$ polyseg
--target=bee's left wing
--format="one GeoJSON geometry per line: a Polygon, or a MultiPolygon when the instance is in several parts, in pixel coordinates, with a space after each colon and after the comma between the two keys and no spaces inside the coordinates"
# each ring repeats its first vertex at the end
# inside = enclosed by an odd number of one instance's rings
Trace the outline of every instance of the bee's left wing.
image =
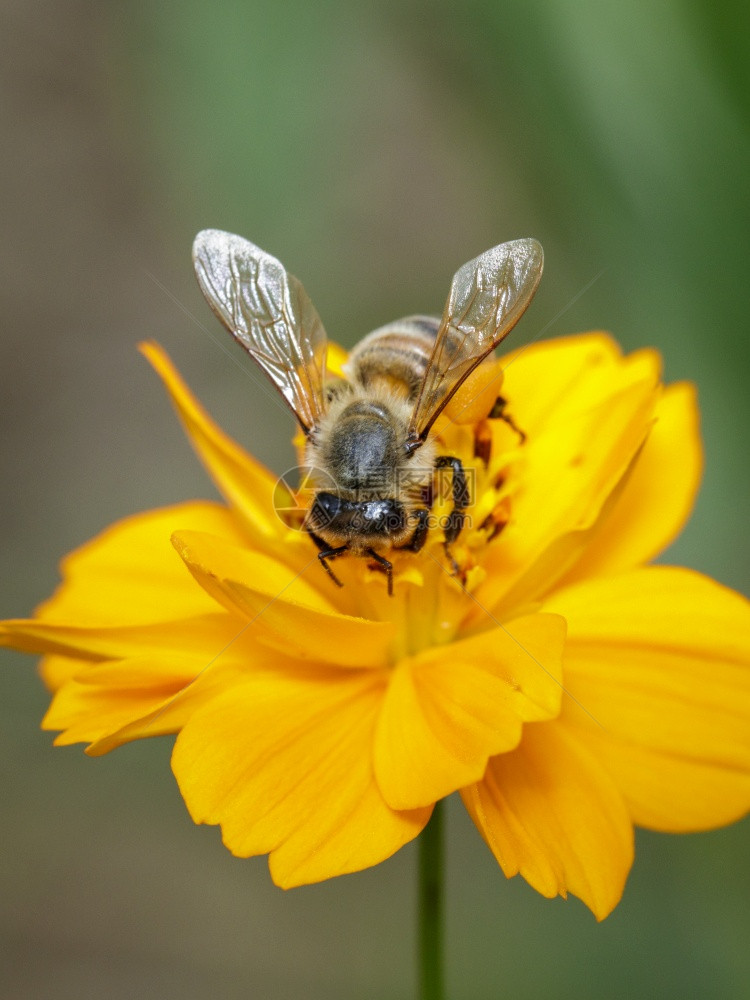
{"type": "Polygon", "coordinates": [[[285,400],[306,432],[316,425],[326,409],[324,388],[327,340],[320,318],[302,285],[278,260],[242,237],[217,230],[203,230],[196,236],[193,246],[193,261],[200,288],[217,317],[266,374],[285,400]]]}
{"type": "Polygon", "coordinates": [[[479,363],[492,351],[511,330],[530,303],[540,280],[543,268],[543,249],[535,239],[522,239],[496,246],[464,265],[456,272],[410,423],[410,438],[423,441],[436,418],[462,383],[479,363]]]}

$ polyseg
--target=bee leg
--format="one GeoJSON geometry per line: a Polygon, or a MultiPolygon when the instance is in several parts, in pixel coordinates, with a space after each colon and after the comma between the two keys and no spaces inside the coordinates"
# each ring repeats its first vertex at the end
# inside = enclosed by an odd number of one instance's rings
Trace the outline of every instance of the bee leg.
{"type": "Polygon", "coordinates": [[[383,569],[387,577],[388,596],[393,596],[392,563],[388,560],[370,548],[366,550],[367,555],[371,556],[383,569]]]}
{"type": "Polygon", "coordinates": [[[448,521],[444,531],[444,547],[446,555],[451,564],[453,575],[460,576],[460,568],[450,552],[450,546],[459,536],[464,524],[465,518],[464,510],[468,506],[470,499],[468,485],[465,471],[461,462],[458,458],[449,456],[438,456],[435,465],[436,469],[450,467],[452,471],[452,491],[453,509],[448,517],[448,521]]]}
{"type": "Polygon", "coordinates": [[[320,550],[318,557],[320,563],[329,576],[337,586],[343,587],[343,584],[334,573],[328,563],[327,560],[342,554],[347,551],[349,546],[345,545],[338,547],[331,547],[321,538],[313,532],[308,530],[308,533],[320,550]]]}
{"type": "Polygon", "coordinates": [[[427,538],[429,525],[428,521],[429,517],[429,509],[419,509],[417,513],[418,522],[410,541],[403,545],[397,548],[414,552],[419,552],[425,544],[427,538]]]}
{"type": "Polygon", "coordinates": [[[508,403],[503,396],[498,396],[488,416],[489,419],[499,419],[504,421],[519,437],[519,444],[523,444],[526,440],[527,436],[525,432],[516,425],[512,417],[504,411],[508,403]]]}
{"type": "Polygon", "coordinates": [[[318,554],[318,558],[321,565],[325,570],[329,576],[338,587],[343,587],[343,583],[339,579],[334,573],[328,563],[327,560],[341,554],[347,550],[349,546],[342,546],[337,548],[328,548],[318,554]]]}
{"type": "Polygon", "coordinates": [[[435,465],[436,469],[450,467],[452,471],[452,491],[453,509],[448,519],[444,534],[445,543],[450,544],[456,540],[462,529],[464,522],[464,511],[470,500],[468,485],[465,471],[461,462],[458,458],[447,456],[438,456],[435,465]]]}

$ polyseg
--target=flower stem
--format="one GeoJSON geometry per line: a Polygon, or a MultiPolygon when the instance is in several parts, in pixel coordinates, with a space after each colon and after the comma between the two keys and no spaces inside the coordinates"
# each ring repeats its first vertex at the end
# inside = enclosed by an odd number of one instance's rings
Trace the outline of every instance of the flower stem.
{"type": "Polygon", "coordinates": [[[420,981],[419,1000],[444,1000],[442,952],[443,933],[443,804],[440,800],[435,806],[431,819],[419,838],[419,879],[418,922],[420,981]]]}

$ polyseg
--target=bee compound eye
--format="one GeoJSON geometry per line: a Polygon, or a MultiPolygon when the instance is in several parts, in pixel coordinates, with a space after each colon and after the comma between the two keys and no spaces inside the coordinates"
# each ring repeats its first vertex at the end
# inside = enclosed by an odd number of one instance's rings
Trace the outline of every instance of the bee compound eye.
{"type": "Polygon", "coordinates": [[[341,499],[333,494],[324,492],[320,492],[316,496],[313,507],[317,522],[324,524],[329,524],[340,512],[342,507],[342,503],[341,499]]]}

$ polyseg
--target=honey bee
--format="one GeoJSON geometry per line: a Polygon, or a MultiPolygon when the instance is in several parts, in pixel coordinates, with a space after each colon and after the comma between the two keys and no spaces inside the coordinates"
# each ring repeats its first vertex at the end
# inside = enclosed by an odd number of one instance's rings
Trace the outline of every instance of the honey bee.
{"type": "Polygon", "coordinates": [[[301,283],[276,259],[242,237],[217,230],[204,230],[196,236],[193,248],[194,267],[200,288],[217,317],[268,377],[298,421],[306,438],[305,461],[312,470],[314,497],[303,526],[318,547],[320,563],[334,582],[341,586],[328,561],[349,552],[373,560],[387,575],[388,594],[392,594],[392,563],[383,553],[396,548],[418,553],[427,539],[436,470],[448,469],[451,475],[452,509],[444,529],[445,549],[454,571],[458,571],[448,548],[459,536],[470,497],[465,473],[459,458],[439,454],[430,432],[438,416],[464,381],[512,329],[530,303],[543,272],[543,250],[535,239],[523,239],[498,245],[463,265],[454,276],[442,319],[413,315],[371,332],[351,351],[346,368],[347,380],[326,380],[327,337],[320,319],[301,283]]]}

